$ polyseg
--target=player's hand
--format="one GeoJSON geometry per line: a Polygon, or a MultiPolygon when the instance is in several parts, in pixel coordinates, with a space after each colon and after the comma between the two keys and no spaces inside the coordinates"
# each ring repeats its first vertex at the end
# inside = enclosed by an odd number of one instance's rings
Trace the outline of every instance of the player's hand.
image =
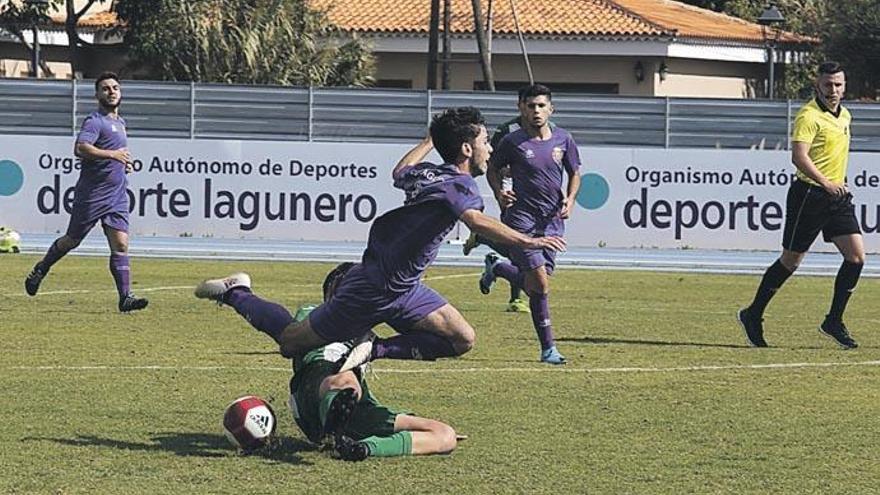
{"type": "Polygon", "coordinates": [[[498,203],[501,210],[505,210],[514,204],[516,200],[515,193],[511,190],[506,190],[501,192],[495,197],[498,203]]]}
{"type": "Polygon", "coordinates": [[[559,252],[564,252],[566,249],[566,243],[563,238],[556,236],[549,236],[545,237],[531,238],[532,244],[531,249],[542,249],[547,248],[559,252]]]}
{"type": "Polygon", "coordinates": [[[111,158],[124,164],[130,165],[132,161],[131,156],[127,148],[120,148],[122,149],[114,150],[110,151],[111,158]]]}
{"type": "Polygon", "coordinates": [[[847,188],[846,184],[837,184],[829,182],[822,186],[824,190],[834,198],[840,198],[846,196],[849,192],[847,188]]]}
{"type": "Polygon", "coordinates": [[[572,210],[573,203],[568,200],[568,198],[563,198],[562,204],[559,215],[561,219],[566,219],[570,218],[572,210]]]}

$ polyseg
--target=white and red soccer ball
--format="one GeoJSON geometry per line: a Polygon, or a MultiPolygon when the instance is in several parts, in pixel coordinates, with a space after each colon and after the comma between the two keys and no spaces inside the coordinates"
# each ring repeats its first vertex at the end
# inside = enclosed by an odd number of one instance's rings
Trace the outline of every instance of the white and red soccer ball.
{"type": "Polygon", "coordinates": [[[226,408],[223,419],[223,427],[227,437],[235,446],[245,452],[253,451],[262,447],[269,443],[276,428],[276,417],[273,410],[267,402],[257,396],[245,396],[237,399],[226,408]]]}

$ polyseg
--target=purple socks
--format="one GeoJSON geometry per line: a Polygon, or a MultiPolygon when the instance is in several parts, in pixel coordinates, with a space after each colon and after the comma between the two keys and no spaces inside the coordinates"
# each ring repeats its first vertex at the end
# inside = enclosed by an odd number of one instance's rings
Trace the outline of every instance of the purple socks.
{"type": "MultiPolygon", "coordinates": [[[[130,292],[130,273],[129,258],[127,253],[117,252],[111,252],[109,263],[109,268],[115,282],[120,299],[126,297],[130,292]]],[[[50,248],[50,253],[52,252],[52,248],[50,248]]]]}
{"type": "Polygon", "coordinates": [[[533,322],[542,350],[545,350],[555,345],[552,327],[551,323],[548,298],[548,294],[538,294],[530,296],[529,303],[533,322]]]}
{"type": "Polygon", "coordinates": [[[232,307],[256,329],[267,334],[277,342],[283,330],[294,320],[289,311],[279,304],[264,300],[253,294],[248,288],[238,287],[230,290],[223,296],[222,302],[232,307]]]}
{"type": "Polygon", "coordinates": [[[425,332],[414,332],[406,334],[401,334],[385,339],[375,339],[370,360],[383,358],[390,359],[421,360],[434,360],[445,357],[453,357],[459,354],[448,340],[440,336],[425,332]]]}
{"type": "Polygon", "coordinates": [[[66,255],[68,251],[64,251],[58,247],[58,240],[56,239],[50,247],[43,259],[39,263],[42,270],[47,273],[52,266],[59,261],[62,257],[66,255]]]}

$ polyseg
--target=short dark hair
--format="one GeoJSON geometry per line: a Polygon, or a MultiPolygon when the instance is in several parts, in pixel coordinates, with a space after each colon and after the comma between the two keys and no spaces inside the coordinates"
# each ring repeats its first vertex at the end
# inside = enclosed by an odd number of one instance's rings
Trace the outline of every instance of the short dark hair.
{"type": "Polygon", "coordinates": [[[479,134],[481,126],[485,126],[485,121],[480,111],[476,107],[469,106],[448,109],[433,116],[430,128],[430,132],[434,147],[446,163],[453,163],[458,156],[463,144],[474,140],[479,134]]]}
{"type": "Polygon", "coordinates": [[[547,86],[540,84],[534,84],[521,88],[518,93],[519,101],[521,104],[528,99],[543,95],[548,97],[546,98],[552,101],[552,95],[551,91],[547,86]]]}
{"type": "Polygon", "coordinates": [[[327,302],[333,295],[339,283],[350,269],[355,266],[355,263],[349,262],[343,262],[330,271],[323,281],[322,288],[324,302],[327,302]]]}
{"type": "Polygon", "coordinates": [[[116,81],[118,84],[119,80],[118,75],[113,72],[108,71],[101,73],[98,77],[95,82],[95,90],[97,91],[101,82],[105,80],[111,79],[116,81]]]}
{"type": "Polygon", "coordinates": [[[826,74],[832,75],[844,71],[843,66],[839,62],[833,61],[826,61],[819,64],[818,71],[819,75],[826,74]]]}

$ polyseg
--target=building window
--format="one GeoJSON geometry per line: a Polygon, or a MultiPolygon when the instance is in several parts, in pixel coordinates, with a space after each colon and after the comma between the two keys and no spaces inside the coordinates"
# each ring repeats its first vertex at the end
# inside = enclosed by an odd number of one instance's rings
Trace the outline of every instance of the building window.
{"type": "MultiPolygon", "coordinates": [[[[539,82],[546,85],[555,93],[578,93],[601,94],[619,94],[619,84],[615,83],[594,83],[546,82],[541,81],[539,82]]],[[[525,81],[496,81],[495,86],[497,91],[517,91],[521,88],[530,84],[525,81]]],[[[488,89],[484,81],[474,81],[473,89],[482,91],[488,89]]]]}

